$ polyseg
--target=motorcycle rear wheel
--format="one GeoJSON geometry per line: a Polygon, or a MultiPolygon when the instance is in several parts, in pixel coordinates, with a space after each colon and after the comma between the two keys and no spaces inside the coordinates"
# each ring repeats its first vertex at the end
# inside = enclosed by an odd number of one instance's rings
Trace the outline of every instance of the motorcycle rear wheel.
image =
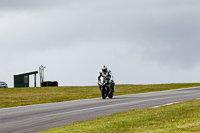
{"type": "Polygon", "coordinates": [[[111,92],[108,96],[110,99],[113,98],[113,92],[111,92]]]}

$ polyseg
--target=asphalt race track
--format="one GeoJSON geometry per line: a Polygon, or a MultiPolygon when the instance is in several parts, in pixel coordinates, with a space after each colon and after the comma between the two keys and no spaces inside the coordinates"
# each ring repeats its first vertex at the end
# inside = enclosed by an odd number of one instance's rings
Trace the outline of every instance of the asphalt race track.
{"type": "Polygon", "coordinates": [[[90,120],[96,117],[108,115],[118,112],[138,108],[142,108],[155,107],[168,104],[184,101],[192,99],[196,99],[200,98],[200,88],[196,88],[176,89],[178,90],[163,91],[147,93],[134,94],[128,95],[114,96],[113,99],[106,99],[104,100],[100,98],[87,99],[83,100],[78,100],[65,102],[34,105],[29,106],[15,107],[10,108],[0,109],[0,132],[5,133],[13,133],[11,132],[18,133],[37,132],[56,127],[61,126],[80,121],[90,120]]]}

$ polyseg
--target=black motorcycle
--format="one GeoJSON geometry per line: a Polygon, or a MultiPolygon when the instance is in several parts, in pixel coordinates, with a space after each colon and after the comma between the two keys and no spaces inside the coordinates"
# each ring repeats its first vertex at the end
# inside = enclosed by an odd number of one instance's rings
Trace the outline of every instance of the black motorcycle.
{"type": "Polygon", "coordinates": [[[101,77],[101,82],[99,84],[101,92],[102,98],[102,99],[106,99],[106,97],[113,98],[113,90],[112,83],[108,82],[110,81],[110,79],[105,77],[101,77]]]}

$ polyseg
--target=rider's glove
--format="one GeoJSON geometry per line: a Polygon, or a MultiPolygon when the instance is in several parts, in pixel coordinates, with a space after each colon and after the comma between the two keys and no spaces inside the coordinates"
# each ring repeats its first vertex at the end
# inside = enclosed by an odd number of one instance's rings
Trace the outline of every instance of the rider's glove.
{"type": "Polygon", "coordinates": [[[100,81],[99,80],[97,84],[100,85],[100,81]]]}

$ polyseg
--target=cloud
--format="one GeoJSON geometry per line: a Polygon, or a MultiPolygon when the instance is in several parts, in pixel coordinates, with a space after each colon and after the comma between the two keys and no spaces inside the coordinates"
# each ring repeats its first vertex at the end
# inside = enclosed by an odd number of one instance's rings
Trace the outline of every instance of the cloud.
{"type": "Polygon", "coordinates": [[[57,6],[61,6],[64,2],[64,4],[68,4],[72,3],[72,0],[69,0],[66,2],[62,0],[57,0],[56,2],[53,0],[28,0],[30,1],[24,0],[8,0],[10,1],[5,0],[1,0],[0,2],[1,2],[0,6],[0,10],[5,11],[9,11],[7,12],[14,11],[29,11],[36,10],[34,11],[41,10],[48,8],[52,8],[57,6]]]}
{"type": "MultiPolygon", "coordinates": [[[[156,83],[173,81],[169,73],[173,73],[177,78],[180,73],[176,70],[184,70],[188,73],[197,69],[200,63],[198,59],[200,56],[198,51],[200,39],[198,38],[200,32],[199,1],[195,0],[188,2],[187,0],[151,1],[146,0],[140,1],[125,0],[125,1],[116,0],[106,1],[108,0],[98,1],[86,0],[72,1],[56,0],[58,1],[48,0],[22,0],[14,1],[0,0],[0,38],[0,44],[5,64],[0,67],[11,75],[18,72],[24,72],[38,69],[39,65],[43,65],[47,66],[45,73],[48,80],[52,79],[47,77],[54,77],[53,80],[58,80],[63,85],[88,85],[96,83],[96,75],[102,64],[108,65],[112,71],[118,83],[156,83]],[[162,75],[165,75],[170,78],[156,78],[162,75]]],[[[12,85],[12,82],[5,72],[1,78],[5,77],[12,85]]]]}

